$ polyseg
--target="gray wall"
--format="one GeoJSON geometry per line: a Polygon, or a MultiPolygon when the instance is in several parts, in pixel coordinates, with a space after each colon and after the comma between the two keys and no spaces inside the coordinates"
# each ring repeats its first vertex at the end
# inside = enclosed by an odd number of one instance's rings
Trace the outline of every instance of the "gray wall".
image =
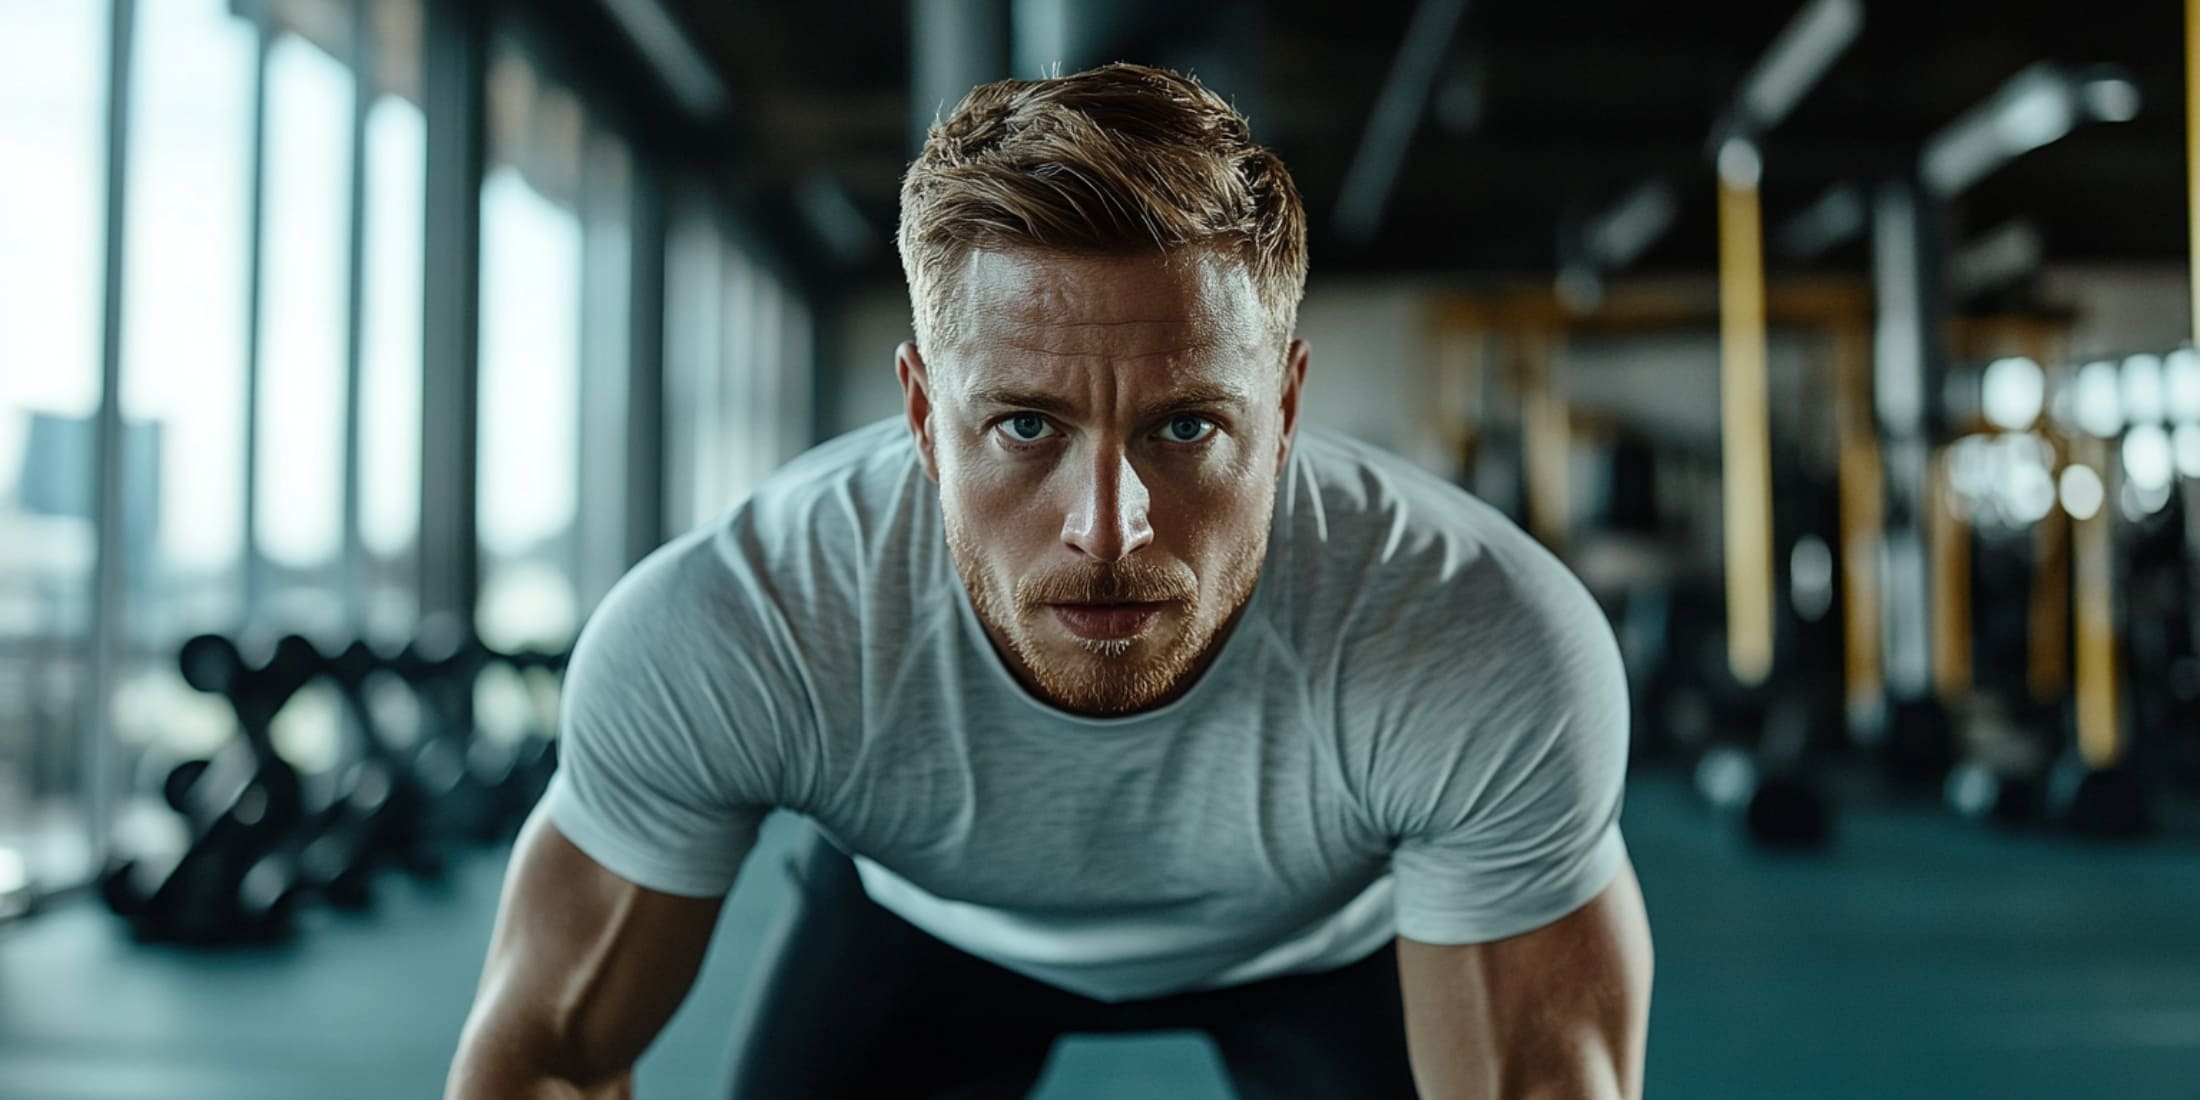
{"type": "Polygon", "coordinates": [[[2078,361],[2143,352],[2162,354],[2193,338],[2189,273],[2180,266],[2149,268],[2086,266],[2063,266],[2044,271],[2041,285],[2051,299],[2069,304],[2078,312],[2069,354],[2078,361]]]}

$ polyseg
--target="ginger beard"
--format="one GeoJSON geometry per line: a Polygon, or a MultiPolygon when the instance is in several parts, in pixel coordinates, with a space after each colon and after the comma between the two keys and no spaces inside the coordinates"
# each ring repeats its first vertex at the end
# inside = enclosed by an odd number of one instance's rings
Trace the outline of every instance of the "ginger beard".
{"type": "MultiPolygon", "coordinates": [[[[943,499],[943,524],[951,555],[976,613],[989,635],[1009,648],[1011,658],[1045,702],[1079,714],[1120,715],[1158,706],[1182,694],[1208,665],[1257,583],[1267,546],[1266,528],[1225,555],[1205,592],[1188,566],[1129,557],[1117,563],[1080,566],[1009,579],[989,573],[976,531],[949,499],[943,499]],[[1078,637],[1057,621],[1049,605],[1068,602],[1169,602],[1169,606],[1133,637],[1101,640],[1078,637]]],[[[1263,512],[1272,508],[1275,488],[1272,481],[1265,486],[1263,512]]]]}

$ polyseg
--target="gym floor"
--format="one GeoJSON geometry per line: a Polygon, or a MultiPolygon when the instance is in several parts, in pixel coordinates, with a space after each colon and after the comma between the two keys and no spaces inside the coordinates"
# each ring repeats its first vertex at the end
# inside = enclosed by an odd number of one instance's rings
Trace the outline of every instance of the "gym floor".
{"type": "MultiPolygon", "coordinates": [[[[1635,781],[1626,815],[1629,839],[1649,902],[1660,953],[1649,1062],[1649,1095],[1685,1098],[1995,1097],[2200,1100],[2200,840],[2191,828],[2139,847],[2108,847],[1973,828],[1926,807],[1851,808],[1829,855],[1773,858],[1746,851],[1734,832],[1696,809],[1677,779],[1652,773],[1635,781]]],[[[91,901],[0,928],[0,1097],[17,1100],[381,1098],[437,1096],[488,937],[503,853],[481,853],[460,864],[448,885],[431,889],[389,878],[371,916],[323,919],[282,950],[208,954],[137,946],[91,901]]],[[[696,992],[639,1068],[639,1094],[654,1098],[715,1096],[724,1075],[724,1039],[737,1015],[753,949],[785,891],[780,857],[799,823],[775,819],[734,896],[696,992]]],[[[1218,1066],[1198,1035],[1073,1038],[1059,1045],[1036,1098],[1228,1097],[1218,1066]]]]}

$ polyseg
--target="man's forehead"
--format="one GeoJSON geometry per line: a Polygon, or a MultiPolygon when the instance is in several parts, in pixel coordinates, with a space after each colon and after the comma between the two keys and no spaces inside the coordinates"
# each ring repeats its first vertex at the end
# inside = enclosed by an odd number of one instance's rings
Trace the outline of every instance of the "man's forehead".
{"type": "Polygon", "coordinates": [[[1110,393],[1139,409],[1243,405],[1256,397],[1252,371],[1207,358],[1174,358],[1132,362],[1047,357],[1018,361],[1005,357],[982,357],[957,374],[956,383],[962,401],[974,407],[999,406],[1066,412],[1084,407],[1095,392],[1110,393]]]}
{"type": "Polygon", "coordinates": [[[1260,302],[1250,275],[1241,264],[1205,251],[1121,256],[982,250],[969,253],[957,274],[950,307],[961,314],[954,326],[966,351],[982,354],[993,348],[1059,355],[1119,358],[1194,357],[1219,353],[1226,358],[1261,347],[1266,335],[1260,302]]]}

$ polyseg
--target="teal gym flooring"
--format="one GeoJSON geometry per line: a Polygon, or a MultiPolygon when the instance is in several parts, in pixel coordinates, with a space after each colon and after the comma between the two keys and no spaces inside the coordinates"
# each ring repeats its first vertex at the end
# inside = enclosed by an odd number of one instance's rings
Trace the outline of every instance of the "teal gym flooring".
{"type": "MultiPolygon", "coordinates": [[[[1925,805],[1849,809],[1828,855],[1778,858],[1746,850],[1736,832],[1697,809],[1679,779],[1650,773],[1631,788],[1626,825],[1657,935],[1658,967],[1648,1066],[1649,1097],[1808,1100],[1911,1097],[2200,1100],[2200,836],[2187,826],[2140,846],[2099,846],[2042,834],[1991,832],[1925,805]]],[[[319,918],[289,947],[201,954],[132,944],[112,917],[90,899],[0,928],[0,1096],[10,1100],[283,1100],[438,1096],[488,936],[504,853],[471,855],[440,889],[387,878],[371,915],[319,918]]],[[[785,892],[780,856],[800,823],[775,819],[735,893],[695,993],[638,1069],[638,1095],[651,1100],[719,1095],[725,1049],[757,943],[785,892]]],[[[1219,1066],[1198,1035],[1170,1034],[1109,1039],[1073,1037],[1060,1044],[1036,1095],[1043,1100],[1229,1097],[1219,1066]]]]}

